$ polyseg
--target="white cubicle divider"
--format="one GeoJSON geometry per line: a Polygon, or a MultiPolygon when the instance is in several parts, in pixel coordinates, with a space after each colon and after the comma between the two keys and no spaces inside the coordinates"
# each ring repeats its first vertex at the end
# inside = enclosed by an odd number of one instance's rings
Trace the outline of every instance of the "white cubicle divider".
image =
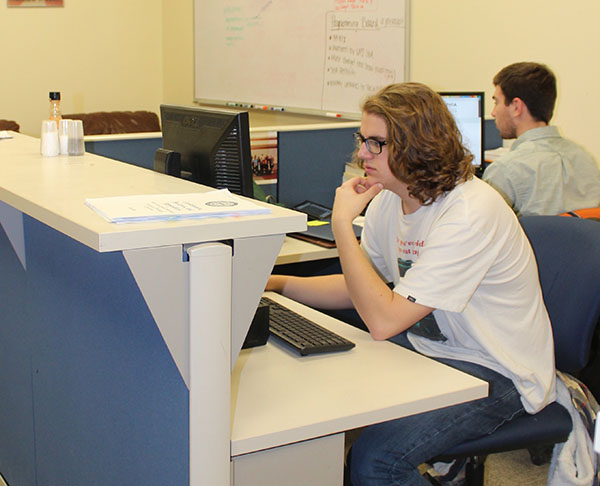
{"type": "Polygon", "coordinates": [[[282,247],[285,236],[282,234],[249,239],[239,239],[235,241],[233,258],[232,301],[236,303],[232,309],[231,364],[231,370],[233,370],[258,304],[278,254],[282,247]]]}
{"type": "Polygon", "coordinates": [[[83,204],[87,198],[147,194],[178,194],[208,191],[206,187],[88,153],[80,157],[43,158],[39,153],[39,140],[16,133],[12,139],[0,142],[0,288],[1,340],[6,352],[0,353],[0,432],[0,465],[9,484],[40,482],[56,484],[158,484],[230,486],[231,314],[241,300],[244,311],[238,316],[241,335],[251,322],[241,322],[254,310],[285,233],[306,229],[306,217],[273,205],[270,214],[244,217],[128,224],[112,224],[100,217],[83,204]],[[191,248],[188,262],[184,255],[184,248],[191,248]]]}
{"type": "Polygon", "coordinates": [[[155,248],[145,248],[133,250],[125,250],[123,254],[150,311],[165,341],[183,379],[188,389],[190,385],[189,374],[189,351],[188,347],[189,327],[189,300],[188,291],[189,271],[187,263],[183,261],[182,248],[180,244],[155,248]]]}
{"type": "Polygon", "coordinates": [[[11,243],[13,248],[19,259],[24,269],[26,269],[26,265],[25,242],[23,226],[23,214],[11,206],[0,201],[0,224],[4,229],[11,243]]]}

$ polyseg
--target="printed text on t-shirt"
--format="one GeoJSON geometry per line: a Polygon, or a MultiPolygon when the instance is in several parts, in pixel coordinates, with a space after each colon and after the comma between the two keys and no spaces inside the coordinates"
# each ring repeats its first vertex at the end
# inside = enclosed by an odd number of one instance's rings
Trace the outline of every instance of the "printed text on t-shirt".
{"type": "Polygon", "coordinates": [[[419,255],[419,248],[424,247],[424,240],[409,241],[398,238],[397,242],[398,244],[398,250],[399,254],[410,255],[419,255]]]}

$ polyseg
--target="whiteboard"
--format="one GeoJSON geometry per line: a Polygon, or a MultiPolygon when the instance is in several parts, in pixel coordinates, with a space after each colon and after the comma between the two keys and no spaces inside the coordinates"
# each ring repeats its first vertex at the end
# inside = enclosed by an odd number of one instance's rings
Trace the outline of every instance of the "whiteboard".
{"type": "Polygon", "coordinates": [[[195,79],[194,95],[197,102],[218,103],[236,107],[326,114],[332,116],[360,115],[360,104],[365,96],[389,84],[407,80],[408,0],[194,0],[195,79]]]}

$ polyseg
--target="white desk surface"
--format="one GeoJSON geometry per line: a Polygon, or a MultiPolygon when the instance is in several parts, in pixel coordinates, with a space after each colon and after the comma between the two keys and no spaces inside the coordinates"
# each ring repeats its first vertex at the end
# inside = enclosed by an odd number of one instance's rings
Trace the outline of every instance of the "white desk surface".
{"type": "Polygon", "coordinates": [[[277,265],[312,261],[330,258],[334,258],[338,256],[337,248],[326,248],[307,241],[288,236],[285,239],[276,261],[277,265]]]}
{"type": "MultiPolygon", "coordinates": [[[[349,122],[335,122],[327,123],[286,125],[280,126],[254,126],[250,127],[250,134],[266,132],[319,130],[330,129],[336,129],[356,127],[360,127],[360,121],[351,121],[349,122]]],[[[135,140],[157,138],[162,138],[162,132],[140,132],[113,134],[85,135],[84,138],[85,141],[108,141],[135,140]]]]}
{"type": "Polygon", "coordinates": [[[149,139],[162,138],[162,132],[141,132],[127,133],[111,134],[89,135],[84,135],[84,142],[95,142],[116,141],[139,140],[149,139]]]}
{"type": "Polygon", "coordinates": [[[242,350],[232,374],[232,456],[239,455],[336,433],[371,424],[487,396],[488,387],[487,383],[386,341],[380,342],[374,341],[369,334],[276,294],[268,293],[270,297],[305,315],[356,343],[356,347],[349,351],[317,356],[301,357],[271,338],[266,346],[242,350]]]}
{"type": "MultiPolygon", "coordinates": [[[[287,236],[284,241],[276,262],[277,265],[284,264],[306,262],[331,258],[338,258],[337,247],[330,248],[324,247],[307,241],[292,237],[287,236]]],[[[364,224],[364,216],[359,216],[354,220],[354,224],[362,227],[364,224]]]]}
{"type": "Polygon", "coordinates": [[[126,224],[109,223],[84,204],[86,198],[142,194],[186,193],[212,190],[206,187],[149,170],[96,155],[45,157],[40,156],[39,139],[12,132],[14,138],[0,140],[0,200],[92,248],[100,252],[220,240],[301,231],[305,229],[306,219],[304,215],[273,205],[266,205],[272,210],[272,214],[234,218],[126,224]]]}

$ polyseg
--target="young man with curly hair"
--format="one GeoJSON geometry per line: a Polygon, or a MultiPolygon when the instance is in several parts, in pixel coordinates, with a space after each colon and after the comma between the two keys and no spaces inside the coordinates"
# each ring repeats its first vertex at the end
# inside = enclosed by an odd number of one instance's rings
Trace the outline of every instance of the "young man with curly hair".
{"type": "Polygon", "coordinates": [[[495,86],[493,115],[501,137],[505,139],[516,139],[511,147],[511,151],[488,166],[483,175],[483,179],[497,189],[518,215],[542,214],[553,215],[575,210],[600,206],[600,170],[593,156],[579,145],[561,136],[557,127],[549,125],[554,109],[557,92],[555,76],[547,66],[532,62],[519,62],[507,66],[497,73],[493,80],[495,86]]]}
{"type": "Polygon", "coordinates": [[[362,162],[367,177],[356,177],[337,188],[332,219],[343,274],[314,277],[271,276],[267,288],[317,308],[355,308],[375,340],[387,339],[488,381],[490,385],[487,398],[366,427],[352,447],[351,474],[353,486],[430,484],[418,471],[418,466],[460,442],[492,432],[502,424],[524,413],[535,413],[555,399],[555,376],[551,327],[542,297],[534,254],[514,214],[495,190],[471,174],[472,155],[464,148],[458,128],[441,97],[423,84],[402,82],[385,88],[365,100],[356,154],[362,162]],[[353,234],[352,222],[369,203],[360,245],[353,234]]]}

